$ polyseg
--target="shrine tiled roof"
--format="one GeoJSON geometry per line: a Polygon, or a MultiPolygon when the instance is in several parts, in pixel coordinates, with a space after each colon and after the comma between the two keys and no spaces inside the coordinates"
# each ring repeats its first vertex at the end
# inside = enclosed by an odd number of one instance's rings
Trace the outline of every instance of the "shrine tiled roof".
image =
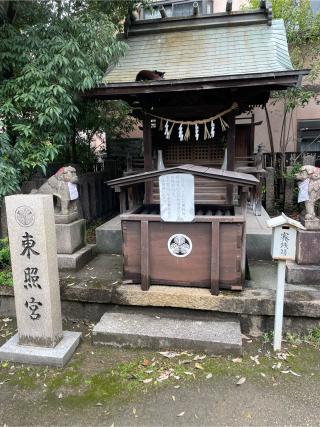
{"type": "Polygon", "coordinates": [[[108,70],[104,79],[104,83],[125,83],[134,82],[137,74],[142,70],[156,70],[165,72],[165,80],[176,80],[234,75],[243,75],[255,73],[264,73],[288,71],[293,70],[289,55],[285,29],[283,20],[279,19],[268,22],[261,20],[250,20],[246,23],[240,22],[233,18],[234,22],[225,20],[226,24],[217,25],[217,21],[202,20],[200,24],[189,19],[188,25],[183,26],[180,20],[179,25],[169,27],[164,23],[160,22],[152,27],[150,23],[146,24],[135,25],[129,33],[129,37],[125,40],[128,46],[126,53],[114,68],[108,70]]]}

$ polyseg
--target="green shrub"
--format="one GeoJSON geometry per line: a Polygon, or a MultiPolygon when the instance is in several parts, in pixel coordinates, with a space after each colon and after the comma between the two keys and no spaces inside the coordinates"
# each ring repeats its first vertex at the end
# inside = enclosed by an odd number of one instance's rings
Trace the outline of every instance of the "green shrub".
{"type": "Polygon", "coordinates": [[[0,271],[0,285],[3,285],[11,287],[13,286],[13,282],[12,273],[10,269],[11,268],[7,268],[7,269],[0,271]]]}
{"type": "Polygon", "coordinates": [[[7,238],[3,239],[0,239],[0,269],[10,266],[10,254],[9,243],[7,238]]]}

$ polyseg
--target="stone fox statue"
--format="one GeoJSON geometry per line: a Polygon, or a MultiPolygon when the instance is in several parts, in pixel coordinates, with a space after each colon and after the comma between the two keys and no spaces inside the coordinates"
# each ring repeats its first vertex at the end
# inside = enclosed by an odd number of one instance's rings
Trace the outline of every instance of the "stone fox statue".
{"type": "Polygon", "coordinates": [[[165,73],[160,71],[154,70],[155,71],[146,70],[142,70],[137,74],[136,79],[136,81],[156,80],[161,80],[165,77],[164,76],[165,73]]]}
{"type": "Polygon", "coordinates": [[[78,211],[77,206],[77,202],[76,198],[72,194],[70,190],[70,185],[74,190],[75,185],[78,181],[77,173],[75,168],[71,166],[62,167],[52,176],[37,190],[32,190],[32,193],[51,194],[56,197],[55,213],[58,214],[67,215],[78,211]]]}

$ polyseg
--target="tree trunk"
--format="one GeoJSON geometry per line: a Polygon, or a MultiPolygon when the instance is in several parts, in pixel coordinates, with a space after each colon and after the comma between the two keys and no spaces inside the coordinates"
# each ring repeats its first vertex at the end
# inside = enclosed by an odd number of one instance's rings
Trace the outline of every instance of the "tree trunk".
{"type": "Polygon", "coordinates": [[[276,160],[274,146],[274,142],[271,125],[269,113],[267,107],[267,105],[266,104],[264,108],[265,110],[267,124],[268,134],[269,138],[270,148],[272,156],[272,166],[275,167],[276,167],[276,160]]]}

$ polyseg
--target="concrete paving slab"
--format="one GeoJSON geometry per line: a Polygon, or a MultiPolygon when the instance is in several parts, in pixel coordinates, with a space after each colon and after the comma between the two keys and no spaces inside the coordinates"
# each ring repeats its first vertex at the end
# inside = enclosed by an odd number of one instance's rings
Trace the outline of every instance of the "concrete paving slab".
{"type": "Polygon", "coordinates": [[[215,354],[240,354],[242,346],[241,334],[239,321],[226,321],[207,318],[193,318],[191,314],[185,317],[179,318],[180,317],[157,316],[151,313],[135,312],[131,311],[127,312],[108,312],[104,314],[93,330],[93,343],[119,347],[158,349],[200,350],[209,352],[215,354]]]}
{"type": "Polygon", "coordinates": [[[53,366],[62,367],[68,362],[80,342],[81,334],[80,332],[64,331],[62,340],[53,348],[18,345],[18,334],[15,335],[6,342],[0,349],[0,361],[9,361],[21,363],[53,366]]]}

